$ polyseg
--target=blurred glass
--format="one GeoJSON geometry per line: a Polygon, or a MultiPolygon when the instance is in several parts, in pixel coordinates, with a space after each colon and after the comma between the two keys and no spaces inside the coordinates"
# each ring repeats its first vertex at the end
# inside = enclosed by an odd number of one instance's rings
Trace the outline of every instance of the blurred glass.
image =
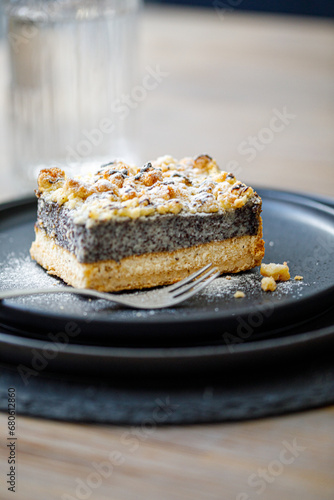
{"type": "Polygon", "coordinates": [[[83,164],[89,166],[102,163],[118,156],[133,156],[130,144],[133,138],[134,113],[120,113],[119,97],[129,92],[134,84],[137,16],[140,0],[5,0],[7,32],[10,66],[10,108],[12,159],[13,169],[25,180],[34,181],[40,168],[52,165],[65,166],[74,168],[83,164]]]}
{"type": "Polygon", "coordinates": [[[5,26],[4,21],[3,4],[3,0],[0,0],[0,41],[1,41],[4,35],[4,28],[5,26]]]}

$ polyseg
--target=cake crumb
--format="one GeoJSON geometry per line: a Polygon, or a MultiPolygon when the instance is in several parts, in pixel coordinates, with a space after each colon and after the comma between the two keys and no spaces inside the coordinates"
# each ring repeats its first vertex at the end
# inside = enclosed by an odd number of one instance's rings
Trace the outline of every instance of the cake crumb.
{"type": "Polygon", "coordinates": [[[225,279],[230,280],[231,280],[231,276],[225,276],[225,279]]]}
{"type": "Polygon", "coordinates": [[[244,292],[240,291],[238,291],[234,294],[234,298],[241,298],[245,297],[245,296],[244,292]]]}
{"type": "Polygon", "coordinates": [[[272,263],[268,264],[261,264],[261,268],[260,271],[261,275],[267,277],[271,277],[276,281],[288,281],[290,278],[289,268],[286,262],[284,262],[282,266],[282,264],[276,264],[272,263]]]}
{"type": "Polygon", "coordinates": [[[297,275],[294,277],[294,280],[303,280],[303,276],[297,275]]]}
{"type": "Polygon", "coordinates": [[[271,275],[270,277],[266,277],[262,278],[261,283],[261,289],[264,291],[275,291],[277,287],[276,283],[273,277],[271,275]]]}

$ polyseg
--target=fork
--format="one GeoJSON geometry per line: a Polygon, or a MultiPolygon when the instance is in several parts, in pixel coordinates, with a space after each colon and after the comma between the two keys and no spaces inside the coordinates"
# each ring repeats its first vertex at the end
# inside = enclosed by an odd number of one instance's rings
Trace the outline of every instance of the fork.
{"type": "Polygon", "coordinates": [[[68,287],[58,288],[40,288],[17,290],[11,290],[0,293],[0,300],[22,296],[34,295],[48,293],[68,293],[87,296],[105,300],[124,305],[125,306],[138,309],[155,309],[171,307],[186,300],[200,291],[215,279],[220,273],[217,268],[213,267],[210,263],[182,280],[172,285],[140,293],[137,295],[133,294],[125,294],[119,295],[101,292],[91,289],[80,289],[68,287]]]}

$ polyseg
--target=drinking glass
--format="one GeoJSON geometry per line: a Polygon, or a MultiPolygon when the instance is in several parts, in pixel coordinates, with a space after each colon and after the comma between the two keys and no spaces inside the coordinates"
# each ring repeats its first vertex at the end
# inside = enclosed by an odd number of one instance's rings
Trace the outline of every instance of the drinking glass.
{"type": "Polygon", "coordinates": [[[140,0],[5,0],[5,6],[10,67],[10,109],[12,162],[15,172],[27,182],[34,182],[40,169],[50,166],[57,166],[77,169],[82,166],[91,167],[111,160],[116,157],[131,157],[135,155],[132,146],[134,139],[135,110],[131,109],[125,114],[121,99],[131,91],[135,77],[137,22],[140,0]]]}

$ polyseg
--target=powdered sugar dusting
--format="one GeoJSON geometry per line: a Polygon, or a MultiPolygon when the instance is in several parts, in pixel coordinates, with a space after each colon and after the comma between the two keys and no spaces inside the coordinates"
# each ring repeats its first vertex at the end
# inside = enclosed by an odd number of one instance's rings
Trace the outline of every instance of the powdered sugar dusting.
{"type": "Polygon", "coordinates": [[[56,278],[51,276],[27,255],[22,254],[18,256],[12,252],[8,257],[7,261],[0,266],[0,281],[2,289],[23,289],[43,287],[58,286],[62,283],[56,278]]]}
{"type": "MultiPolygon", "coordinates": [[[[0,289],[4,290],[14,290],[21,289],[42,288],[63,287],[67,286],[62,281],[50,275],[26,254],[16,254],[12,252],[8,256],[7,260],[0,265],[0,289]]],[[[11,303],[19,304],[24,306],[37,305],[42,304],[42,309],[48,308],[55,309],[55,305],[59,305],[59,310],[61,305],[68,296],[64,296],[48,294],[38,295],[27,296],[10,299],[11,303]]]]}
{"type": "Polygon", "coordinates": [[[200,295],[208,299],[212,298],[227,299],[233,296],[235,292],[240,291],[244,292],[247,297],[255,298],[261,296],[267,296],[274,293],[277,296],[283,296],[288,295],[292,298],[297,298],[302,297],[302,287],[308,285],[304,282],[297,282],[293,280],[282,282],[277,282],[277,288],[275,292],[265,292],[261,291],[261,282],[262,276],[257,272],[249,272],[233,275],[223,276],[216,279],[203,290],[200,295]]]}

